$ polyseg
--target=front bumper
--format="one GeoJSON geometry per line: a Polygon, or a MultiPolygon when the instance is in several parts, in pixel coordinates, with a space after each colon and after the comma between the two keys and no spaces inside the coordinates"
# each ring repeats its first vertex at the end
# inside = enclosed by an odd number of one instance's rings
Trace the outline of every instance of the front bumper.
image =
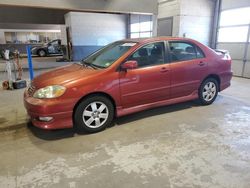
{"type": "Polygon", "coordinates": [[[38,99],[28,96],[26,92],[24,94],[24,105],[27,111],[27,112],[31,119],[33,125],[39,128],[46,129],[60,129],[69,128],[73,127],[72,116],[73,111],[70,103],[68,100],[50,99],[38,99]],[[39,117],[52,117],[53,119],[49,121],[41,121],[40,122],[39,117]]]}

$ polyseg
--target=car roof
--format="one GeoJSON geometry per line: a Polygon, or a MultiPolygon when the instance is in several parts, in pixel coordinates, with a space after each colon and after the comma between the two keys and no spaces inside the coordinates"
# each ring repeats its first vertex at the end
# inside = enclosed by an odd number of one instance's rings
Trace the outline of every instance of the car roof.
{"type": "Polygon", "coordinates": [[[126,39],[122,40],[122,41],[126,42],[130,42],[145,43],[157,41],[166,40],[176,40],[189,41],[193,41],[192,39],[180,37],[176,37],[160,36],[162,37],[158,37],[142,38],[126,39]]]}

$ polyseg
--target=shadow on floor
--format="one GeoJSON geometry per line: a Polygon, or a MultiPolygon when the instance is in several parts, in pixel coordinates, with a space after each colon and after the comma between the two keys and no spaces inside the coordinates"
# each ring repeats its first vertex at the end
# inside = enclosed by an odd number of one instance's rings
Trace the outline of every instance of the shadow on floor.
{"type": "Polygon", "coordinates": [[[160,107],[155,108],[148,110],[143,111],[133,114],[125,116],[118,118],[115,120],[115,124],[120,125],[121,125],[135,121],[145,118],[158,115],[169,113],[186,109],[198,106],[200,106],[199,102],[197,101],[190,101],[188,102],[176,104],[160,107]]]}
{"type": "Polygon", "coordinates": [[[45,130],[38,128],[34,126],[33,126],[31,122],[30,121],[27,125],[29,130],[30,130],[33,135],[41,139],[46,140],[57,140],[67,138],[74,137],[75,133],[74,129],[67,129],[51,130],[45,130]]]}
{"type": "MultiPolygon", "coordinates": [[[[191,101],[189,102],[188,102],[172,105],[161,107],[156,108],[129,115],[115,119],[113,124],[109,127],[111,128],[116,125],[120,126],[141,119],[157,115],[183,110],[194,107],[199,106],[199,103],[196,101],[191,101]]],[[[32,134],[37,137],[41,139],[49,141],[52,140],[56,140],[73,137],[76,135],[75,131],[72,127],[72,129],[51,130],[43,130],[33,126],[30,121],[27,125],[32,134]]],[[[76,133],[79,135],[85,135],[88,133],[76,133]]]]}

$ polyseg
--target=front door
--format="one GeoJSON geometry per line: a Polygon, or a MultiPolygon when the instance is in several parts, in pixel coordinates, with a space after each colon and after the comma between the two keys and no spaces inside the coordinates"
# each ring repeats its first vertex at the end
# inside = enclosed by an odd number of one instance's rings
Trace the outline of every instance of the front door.
{"type": "Polygon", "coordinates": [[[155,43],[151,43],[144,46],[139,49],[128,58],[128,60],[135,60],[138,64],[138,68],[130,70],[120,72],[120,87],[121,99],[123,108],[127,108],[140,105],[152,103],[163,100],[169,99],[170,95],[170,73],[169,64],[165,60],[165,48],[163,42],[157,42],[155,43]]]}

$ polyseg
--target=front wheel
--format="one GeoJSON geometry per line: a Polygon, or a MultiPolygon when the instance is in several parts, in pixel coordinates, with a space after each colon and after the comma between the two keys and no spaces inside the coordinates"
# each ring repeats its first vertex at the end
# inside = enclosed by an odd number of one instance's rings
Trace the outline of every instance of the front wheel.
{"type": "Polygon", "coordinates": [[[216,79],[212,78],[209,78],[205,80],[201,85],[199,91],[199,99],[201,103],[201,104],[206,105],[212,104],[216,98],[218,94],[218,83],[216,79]]]}
{"type": "Polygon", "coordinates": [[[88,97],[78,104],[74,114],[74,127],[78,130],[76,131],[93,133],[101,131],[111,124],[114,116],[114,108],[112,102],[107,98],[103,96],[97,95],[92,96],[88,97]]]}

